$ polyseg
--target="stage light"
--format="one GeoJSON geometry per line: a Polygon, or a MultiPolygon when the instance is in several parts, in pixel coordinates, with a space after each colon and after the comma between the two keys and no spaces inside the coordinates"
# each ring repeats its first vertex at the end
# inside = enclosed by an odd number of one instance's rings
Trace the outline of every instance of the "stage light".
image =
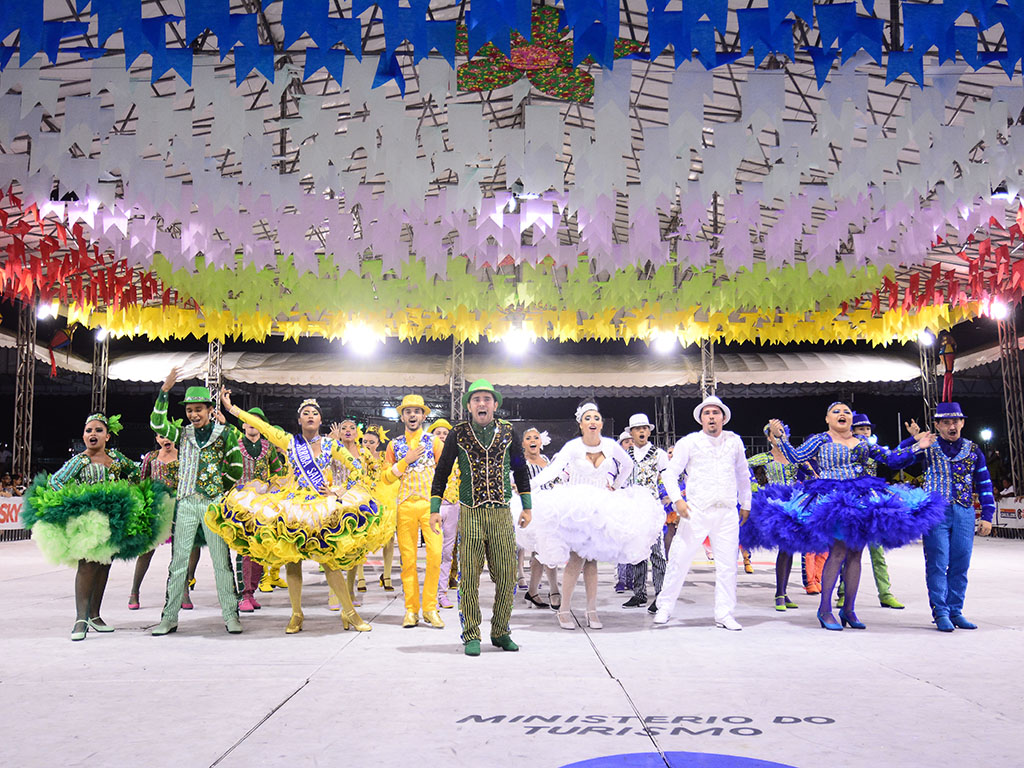
{"type": "Polygon", "coordinates": [[[59,305],[51,304],[39,304],[37,308],[37,318],[41,320],[45,320],[50,318],[57,317],[58,313],[59,305]]]}
{"type": "Polygon", "coordinates": [[[399,415],[396,407],[386,406],[381,409],[381,417],[390,420],[395,421],[399,420],[399,415]]]}
{"type": "Polygon", "coordinates": [[[373,354],[381,340],[371,327],[361,323],[356,323],[346,327],[342,338],[343,343],[347,346],[357,355],[366,356],[373,354]]]}
{"type": "Polygon", "coordinates": [[[993,431],[989,428],[983,428],[979,433],[982,441],[987,442],[991,441],[993,435],[993,431]]]}
{"type": "Polygon", "coordinates": [[[998,320],[1002,320],[1006,319],[1009,313],[1009,308],[1005,303],[999,300],[993,300],[990,305],[989,313],[992,318],[998,320]]]}
{"type": "Polygon", "coordinates": [[[674,332],[661,332],[654,336],[651,342],[652,347],[656,353],[663,355],[669,354],[677,348],[678,342],[678,338],[674,332]]]}
{"type": "Polygon", "coordinates": [[[918,336],[918,343],[923,346],[930,347],[935,343],[936,338],[932,332],[926,329],[920,332],[918,336]]]}
{"type": "Polygon", "coordinates": [[[95,332],[95,340],[101,342],[108,338],[109,332],[106,328],[98,327],[95,332]]]}
{"type": "Polygon", "coordinates": [[[526,353],[529,349],[534,340],[532,333],[517,325],[513,325],[506,333],[502,339],[506,349],[512,355],[521,355],[526,353]]]}

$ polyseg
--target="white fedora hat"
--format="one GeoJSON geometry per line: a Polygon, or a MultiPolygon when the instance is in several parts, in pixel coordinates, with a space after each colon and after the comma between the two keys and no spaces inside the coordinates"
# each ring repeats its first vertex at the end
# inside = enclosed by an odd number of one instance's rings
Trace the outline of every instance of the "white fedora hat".
{"type": "Polygon", "coordinates": [[[721,409],[724,415],[723,425],[728,423],[731,418],[731,410],[716,396],[712,395],[707,397],[694,409],[693,414],[694,418],[697,423],[701,423],[701,414],[703,409],[708,406],[716,406],[721,409]]]}
{"type": "Polygon", "coordinates": [[[652,431],[656,428],[651,423],[647,415],[643,413],[637,413],[630,416],[627,429],[631,429],[635,427],[649,427],[652,431]]]}

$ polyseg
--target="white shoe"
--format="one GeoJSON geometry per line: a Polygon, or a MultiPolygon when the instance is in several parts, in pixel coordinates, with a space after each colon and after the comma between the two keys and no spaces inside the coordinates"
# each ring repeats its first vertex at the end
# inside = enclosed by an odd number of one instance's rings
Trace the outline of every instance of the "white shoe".
{"type": "Polygon", "coordinates": [[[716,620],[716,626],[732,631],[738,631],[742,630],[742,626],[730,615],[728,615],[723,618],[716,620]]]}
{"type": "Polygon", "coordinates": [[[653,621],[656,624],[666,624],[669,620],[669,615],[659,610],[655,615],[653,621]]]}

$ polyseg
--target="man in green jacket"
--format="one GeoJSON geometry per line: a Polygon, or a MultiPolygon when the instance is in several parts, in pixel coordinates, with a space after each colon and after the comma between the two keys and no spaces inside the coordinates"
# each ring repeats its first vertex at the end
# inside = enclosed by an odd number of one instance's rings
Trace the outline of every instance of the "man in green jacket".
{"type": "Polygon", "coordinates": [[[243,463],[239,448],[239,433],[231,426],[211,420],[214,414],[213,400],[209,388],[197,386],[188,387],[183,403],[189,424],[182,428],[167,419],[168,394],[178,379],[179,371],[174,367],[163,383],[151,416],[150,426],[154,433],[175,443],[178,449],[179,467],[172,549],[165,604],[161,621],[152,633],[159,636],[176,631],[187,574],[188,559],[201,526],[214,568],[216,587],[227,632],[237,634],[242,632],[229,550],[225,541],[205,525],[204,516],[209,506],[220,502],[224,494],[242,475],[243,463]]]}
{"type": "Polygon", "coordinates": [[[461,508],[458,526],[460,575],[459,602],[462,638],[467,656],[480,656],[480,626],[479,583],[485,556],[495,585],[495,599],[491,623],[491,643],[506,651],[518,651],[518,647],[511,639],[509,623],[513,601],[517,564],[515,534],[509,503],[513,492],[509,473],[521,497],[523,509],[517,524],[524,528],[531,520],[530,480],[520,438],[508,421],[494,418],[503,398],[486,379],[480,379],[472,383],[463,397],[463,405],[469,409],[471,420],[461,422],[451,429],[436,467],[431,488],[430,527],[441,533],[440,507],[448,480],[457,459],[460,471],[459,493],[461,508]]]}

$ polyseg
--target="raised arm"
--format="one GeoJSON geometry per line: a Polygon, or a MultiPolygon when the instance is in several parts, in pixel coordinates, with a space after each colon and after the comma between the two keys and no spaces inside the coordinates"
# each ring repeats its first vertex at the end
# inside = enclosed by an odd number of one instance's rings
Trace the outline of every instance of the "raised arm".
{"type": "Polygon", "coordinates": [[[778,446],[782,452],[791,463],[802,463],[816,458],[822,446],[828,439],[826,433],[819,433],[809,437],[798,447],[793,447],[790,443],[788,437],[784,434],[778,437],[778,446]]]}
{"type": "Polygon", "coordinates": [[[168,406],[168,392],[162,389],[159,393],[150,417],[150,428],[156,434],[177,444],[179,440],[181,432],[180,426],[167,418],[168,406]]]}
{"type": "Polygon", "coordinates": [[[256,416],[233,405],[230,399],[231,391],[225,388],[222,392],[222,402],[226,411],[234,416],[244,423],[255,428],[276,447],[283,451],[287,451],[290,445],[291,437],[288,433],[281,429],[272,425],[256,416]]]}

